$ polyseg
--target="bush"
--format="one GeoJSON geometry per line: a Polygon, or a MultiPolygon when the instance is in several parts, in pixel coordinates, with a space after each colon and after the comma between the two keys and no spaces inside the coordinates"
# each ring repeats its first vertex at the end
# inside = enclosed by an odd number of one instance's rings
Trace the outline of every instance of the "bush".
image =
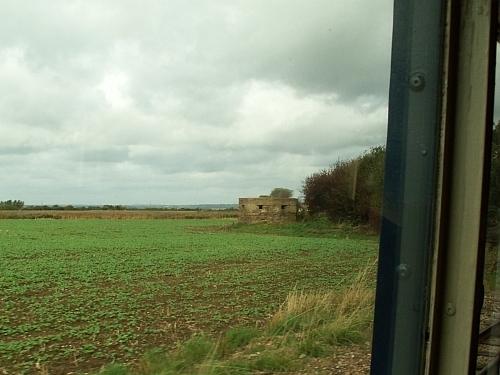
{"type": "Polygon", "coordinates": [[[316,173],[311,176],[306,178],[303,188],[304,198],[305,203],[311,215],[326,214],[330,220],[337,221],[351,221],[355,219],[354,198],[352,182],[353,166],[351,162],[347,161],[339,161],[334,166],[316,173]]]}
{"type": "Polygon", "coordinates": [[[373,228],[379,230],[380,218],[383,195],[384,173],[385,151],[385,147],[375,147],[360,157],[358,167],[356,190],[356,199],[355,203],[358,220],[362,223],[367,223],[373,228]]]}
{"type": "Polygon", "coordinates": [[[303,187],[304,201],[309,213],[314,216],[325,215],[332,221],[350,222],[354,224],[368,224],[375,230],[379,227],[383,187],[383,180],[385,151],[385,147],[374,147],[356,159],[341,161],[326,169],[320,171],[306,178],[303,187]]]}

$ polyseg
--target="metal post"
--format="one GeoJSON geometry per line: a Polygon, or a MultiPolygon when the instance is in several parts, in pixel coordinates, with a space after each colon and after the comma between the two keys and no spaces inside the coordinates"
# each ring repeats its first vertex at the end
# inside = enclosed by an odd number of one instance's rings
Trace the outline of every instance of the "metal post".
{"type": "Polygon", "coordinates": [[[405,375],[420,374],[424,366],[425,330],[427,319],[426,301],[428,296],[432,250],[433,231],[441,105],[442,51],[444,23],[444,1],[428,0],[395,0],[389,109],[389,122],[386,154],[384,199],[376,300],[372,364],[372,375],[398,374],[405,375]]]}

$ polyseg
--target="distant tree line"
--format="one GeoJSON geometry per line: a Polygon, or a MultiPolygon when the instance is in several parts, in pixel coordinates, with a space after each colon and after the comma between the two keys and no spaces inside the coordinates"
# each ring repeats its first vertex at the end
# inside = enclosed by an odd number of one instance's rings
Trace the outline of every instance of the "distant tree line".
{"type": "Polygon", "coordinates": [[[356,224],[368,224],[375,229],[379,227],[383,188],[385,147],[379,146],[370,149],[357,158],[339,161],[328,168],[321,170],[306,178],[303,186],[304,202],[308,211],[312,216],[325,215],[332,221],[350,222],[356,224]]]}
{"type": "MultiPolygon", "coordinates": [[[[54,204],[56,205],[24,205],[24,210],[47,211],[99,211],[114,210],[143,211],[185,211],[189,212],[196,211],[234,211],[236,207],[216,208],[185,207],[138,207],[122,205],[87,205],[89,206],[60,205],[54,204]]],[[[2,209],[1,205],[0,209],[2,209]]]]}
{"type": "Polygon", "coordinates": [[[19,210],[23,208],[24,206],[24,202],[20,200],[9,200],[5,201],[0,201],[0,210],[19,210]]]}

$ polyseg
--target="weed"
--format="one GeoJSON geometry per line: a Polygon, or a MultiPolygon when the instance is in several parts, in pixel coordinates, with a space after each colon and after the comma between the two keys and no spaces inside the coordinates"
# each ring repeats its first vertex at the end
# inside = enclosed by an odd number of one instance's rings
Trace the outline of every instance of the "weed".
{"type": "Polygon", "coordinates": [[[366,322],[364,322],[365,331],[363,331],[363,322],[356,322],[351,319],[344,319],[340,318],[330,323],[325,325],[318,330],[319,335],[323,341],[330,345],[347,345],[362,342],[366,337],[366,322]]]}
{"type": "Polygon", "coordinates": [[[201,363],[213,356],[217,348],[213,341],[205,336],[194,336],[183,344],[179,350],[173,354],[170,358],[173,368],[180,370],[184,370],[192,367],[197,364],[201,363]]]}
{"type": "Polygon", "coordinates": [[[254,327],[235,327],[228,330],[225,335],[221,343],[221,349],[223,352],[232,351],[235,349],[248,345],[252,339],[260,335],[260,331],[254,327]]]}
{"type": "Polygon", "coordinates": [[[128,375],[129,371],[128,370],[125,366],[118,364],[112,364],[107,366],[106,366],[98,373],[101,375],[128,375]]]}
{"type": "Polygon", "coordinates": [[[271,371],[280,372],[289,371],[294,368],[292,358],[288,352],[282,350],[278,351],[273,351],[265,352],[261,355],[257,357],[254,361],[250,363],[250,368],[261,371],[271,371]]]}
{"type": "Polygon", "coordinates": [[[327,354],[328,350],[322,338],[317,335],[313,333],[314,334],[308,334],[301,340],[299,340],[298,347],[299,353],[304,354],[308,356],[315,357],[321,357],[327,354]]]}
{"type": "Polygon", "coordinates": [[[152,374],[160,372],[168,368],[170,364],[169,359],[164,351],[157,348],[157,349],[150,350],[142,357],[137,366],[137,372],[141,374],[152,374]]]}

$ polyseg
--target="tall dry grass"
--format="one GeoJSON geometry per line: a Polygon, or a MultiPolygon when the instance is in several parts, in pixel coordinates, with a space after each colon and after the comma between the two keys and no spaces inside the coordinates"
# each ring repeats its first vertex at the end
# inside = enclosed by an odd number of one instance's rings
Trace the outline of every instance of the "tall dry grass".
{"type": "Polygon", "coordinates": [[[372,284],[373,266],[369,266],[360,272],[356,277],[353,283],[341,291],[321,291],[315,292],[291,291],[280,308],[271,318],[269,324],[269,331],[275,335],[285,335],[294,334],[306,341],[312,341],[320,345],[340,345],[359,342],[367,339],[370,332],[373,311],[374,291],[372,284]]]}
{"type": "Polygon", "coordinates": [[[307,292],[295,290],[289,293],[285,301],[276,313],[271,317],[270,324],[271,327],[278,327],[282,325],[286,325],[288,321],[298,320],[309,325],[320,324],[326,320],[354,318],[371,314],[371,310],[373,305],[374,291],[370,286],[370,282],[371,266],[361,270],[352,283],[342,291],[325,291],[307,292]]]}
{"type": "Polygon", "coordinates": [[[4,211],[0,210],[0,219],[205,219],[234,218],[238,217],[238,210],[195,210],[191,211],[185,210],[174,211],[150,210],[55,210],[34,210],[4,211]]]}

